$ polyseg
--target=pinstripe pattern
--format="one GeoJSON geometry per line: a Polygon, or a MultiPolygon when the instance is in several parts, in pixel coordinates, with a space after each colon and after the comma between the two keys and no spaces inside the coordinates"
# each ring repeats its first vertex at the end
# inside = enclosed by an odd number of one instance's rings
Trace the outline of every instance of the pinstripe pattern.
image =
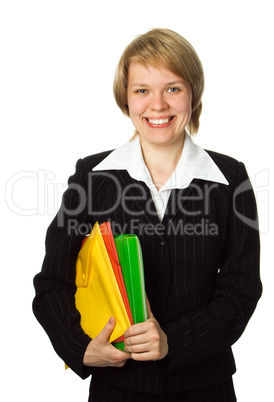
{"type": "MultiPolygon", "coordinates": [[[[57,353],[82,379],[90,375],[103,382],[138,391],[159,394],[211,387],[230,378],[236,370],[231,346],[242,334],[255,308],[262,291],[259,275],[259,239],[255,224],[256,206],[253,191],[246,188],[237,194],[240,184],[249,182],[244,165],[229,157],[207,151],[229,181],[229,186],[196,179],[185,190],[172,190],[163,221],[159,221],[149,190],[144,183],[133,180],[126,171],[113,171],[114,180],[103,172],[97,171],[90,176],[91,169],[107,156],[107,152],[89,157],[78,162],[75,174],[69,179],[69,187],[64,195],[62,207],[48,229],[46,241],[46,254],[41,272],[34,279],[36,294],[33,305],[35,315],[48,334],[57,353]],[[136,233],[140,238],[144,258],[146,289],[153,313],[168,337],[169,355],[159,362],[136,362],[129,359],[124,368],[89,368],[82,365],[83,356],[90,339],[82,332],[79,322],[79,315],[74,305],[75,281],[75,263],[85,231],[82,224],[86,224],[86,233],[90,232],[90,225],[97,221],[102,222],[108,220],[115,224],[112,230],[117,233],[122,231],[136,233]],[[80,185],[88,196],[84,208],[79,208],[81,195],[75,185],[80,185]],[[82,225],[82,230],[68,232],[72,220],[77,225],[82,225]],[[119,186],[127,192],[123,204],[119,198],[119,186]],[[249,224],[245,224],[246,218],[250,219],[249,224]]],[[[217,399],[221,402],[229,399],[217,399]]]]}
{"type": "Polygon", "coordinates": [[[166,395],[161,395],[145,393],[131,390],[127,388],[123,388],[92,380],[90,392],[89,402],[168,402],[235,402],[236,398],[232,381],[231,379],[215,385],[211,387],[207,387],[194,390],[175,392],[171,392],[166,395]]]}

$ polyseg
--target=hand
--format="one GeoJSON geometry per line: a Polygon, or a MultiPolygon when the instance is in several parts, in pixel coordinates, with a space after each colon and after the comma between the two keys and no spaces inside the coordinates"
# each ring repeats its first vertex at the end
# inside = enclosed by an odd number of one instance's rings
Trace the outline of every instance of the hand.
{"type": "Polygon", "coordinates": [[[131,358],[130,354],[117,349],[109,342],[109,338],[115,326],[115,320],[113,316],[105,326],[98,336],[93,339],[89,344],[86,350],[83,360],[83,364],[87,366],[102,367],[112,366],[113,367],[123,367],[127,360],[131,358]]]}
{"type": "Polygon", "coordinates": [[[125,350],[131,353],[131,358],[135,360],[143,361],[154,360],[159,360],[164,358],[168,353],[168,348],[167,337],[161,328],[158,322],[153,315],[151,311],[150,304],[147,298],[148,320],[142,323],[136,324],[128,328],[124,334],[125,338],[124,344],[126,345],[125,350]]]}

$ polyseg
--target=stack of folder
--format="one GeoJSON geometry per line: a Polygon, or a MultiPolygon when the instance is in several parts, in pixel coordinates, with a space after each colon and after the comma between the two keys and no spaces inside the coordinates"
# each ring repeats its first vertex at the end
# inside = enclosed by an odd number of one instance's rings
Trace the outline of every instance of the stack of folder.
{"type": "Polygon", "coordinates": [[[132,325],[147,320],[147,313],[144,274],[141,246],[137,235],[123,235],[113,236],[110,223],[106,222],[100,225],[96,222],[90,235],[84,240],[76,262],[76,282],[77,290],[75,296],[75,305],[81,316],[81,327],[92,339],[98,335],[112,316],[116,318],[116,324],[109,340],[117,349],[124,350],[123,335],[127,328],[132,325]]]}

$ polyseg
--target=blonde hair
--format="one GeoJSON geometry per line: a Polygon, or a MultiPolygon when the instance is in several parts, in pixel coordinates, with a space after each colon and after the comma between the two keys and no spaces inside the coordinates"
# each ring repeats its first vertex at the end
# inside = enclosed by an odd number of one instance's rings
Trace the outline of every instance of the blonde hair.
{"type": "Polygon", "coordinates": [[[143,65],[149,64],[155,67],[160,64],[167,68],[173,73],[179,76],[185,80],[191,85],[192,91],[192,113],[191,118],[187,126],[187,131],[192,135],[197,134],[199,127],[199,120],[202,109],[202,96],[204,88],[204,74],[201,62],[196,52],[190,43],[183,37],[174,31],[167,29],[152,29],[146,33],[135,38],[125,49],[121,57],[116,70],[113,87],[114,95],[117,104],[124,114],[129,116],[129,110],[127,104],[127,88],[129,67],[131,62],[137,62],[143,65]]]}

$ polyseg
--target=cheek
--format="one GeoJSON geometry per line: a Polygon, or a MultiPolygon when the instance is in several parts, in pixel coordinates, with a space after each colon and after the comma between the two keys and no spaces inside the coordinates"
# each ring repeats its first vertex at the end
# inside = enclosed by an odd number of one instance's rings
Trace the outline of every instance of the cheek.
{"type": "Polygon", "coordinates": [[[138,121],[138,115],[135,109],[134,108],[130,108],[130,105],[129,108],[129,116],[134,125],[136,125],[136,124],[138,121]]]}
{"type": "Polygon", "coordinates": [[[185,114],[190,114],[192,113],[191,98],[189,97],[184,97],[184,98],[176,100],[176,101],[173,106],[178,113],[185,114]]]}
{"type": "Polygon", "coordinates": [[[137,100],[130,100],[129,98],[128,103],[128,105],[131,118],[137,117],[141,115],[145,110],[145,106],[144,101],[140,100],[136,101],[137,100]]]}

